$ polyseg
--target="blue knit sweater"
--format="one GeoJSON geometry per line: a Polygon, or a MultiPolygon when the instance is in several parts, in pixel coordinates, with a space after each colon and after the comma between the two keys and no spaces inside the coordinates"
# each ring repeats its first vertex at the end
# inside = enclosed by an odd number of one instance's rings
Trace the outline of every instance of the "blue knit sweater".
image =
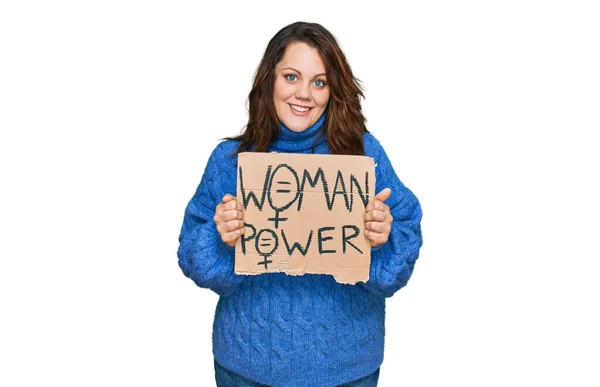
{"type": "MultiPolygon", "coordinates": [[[[270,273],[259,275],[238,275],[234,273],[234,249],[221,241],[213,220],[215,207],[226,193],[236,194],[237,157],[229,157],[240,142],[226,141],[219,144],[211,155],[196,193],[187,206],[179,240],[179,264],[183,272],[199,286],[211,289],[220,295],[216,310],[213,328],[213,352],[216,360],[227,369],[259,382],[274,386],[336,386],[359,378],[375,371],[383,361],[385,318],[385,297],[390,297],[409,280],[422,243],[420,226],[421,208],[416,197],[397,177],[383,148],[371,134],[365,133],[364,138],[365,154],[376,159],[376,193],[389,186],[393,192],[385,203],[390,207],[394,219],[388,242],[372,249],[369,280],[352,285],[340,284],[330,275],[306,274],[302,276],[291,276],[281,273],[270,273]]],[[[293,153],[312,153],[313,143],[323,128],[325,112],[313,126],[298,134],[281,125],[280,138],[271,145],[270,151],[293,153]]],[[[324,135],[314,148],[314,153],[330,153],[324,135]]]]}

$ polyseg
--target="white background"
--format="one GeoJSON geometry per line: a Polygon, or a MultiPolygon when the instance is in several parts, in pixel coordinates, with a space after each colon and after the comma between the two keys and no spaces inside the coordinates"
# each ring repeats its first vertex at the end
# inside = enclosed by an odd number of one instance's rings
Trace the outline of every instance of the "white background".
{"type": "Polygon", "coordinates": [[[216,295],[198,287],[179,271],[176,253],[183,212],[200,179],[209,154],[221,137],[237,134],[247,121],[246,100],[254,73],[268,41],[281,27],[298,20],[320,22],[337,37],[356,75],[365,85],[364,111],[371,131],[384,145],[400,178],[422,203],[424,244],[410,283],[387,302],[387,336],[379,386],[600,386],[599,251],[598,139],[592,136],[600,130],[600,14],[592,1],[422,1],[380,5],[376,2],[284,2],[206,5],[199,1],[119,1],[4,1],[0,7],[0,316],[0,386],[214,386],[211,338],[216,295]]]}

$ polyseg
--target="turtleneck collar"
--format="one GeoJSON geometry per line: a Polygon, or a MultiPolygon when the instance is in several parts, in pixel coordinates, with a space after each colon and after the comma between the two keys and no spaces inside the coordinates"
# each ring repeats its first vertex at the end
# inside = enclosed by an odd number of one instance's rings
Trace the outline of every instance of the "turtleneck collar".
{"type": "Polygon", "coordinates": [[[313,125],[301,132],[295,132],[288,128],[282,123],[280,123],[280,129],[279,138],[271,144],[270,148],[272,151],[296,153],[301,153],[312,149],[313,145],[318,145],[326,141],[326,137],[323,135],[316,144],[315,141],[320,134],[323,133],[327,110],[325,110],[321,116],[313,125]]]}

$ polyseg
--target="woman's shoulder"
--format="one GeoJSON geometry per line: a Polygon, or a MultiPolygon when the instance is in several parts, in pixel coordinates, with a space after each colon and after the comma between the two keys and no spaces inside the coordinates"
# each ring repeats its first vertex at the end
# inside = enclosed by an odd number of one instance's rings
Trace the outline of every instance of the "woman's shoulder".
{"type": "Polygon", "coordinates": [[[377,160],[380,156],[381,152],[383,151],[383,147],[377,138],[371,133],[364,132],[363,137],[363,144],[365,155],[369,157],[372,157],[377,160]]]}
{"type": "Polygon", "coordinates": [[[240,145],[240,141],[234,140],[222,140],[213,150],[209,160],[213,162],[222,167],[230,165],[235,167],[237,160],[237,156],[236,151],[240,145]]]}

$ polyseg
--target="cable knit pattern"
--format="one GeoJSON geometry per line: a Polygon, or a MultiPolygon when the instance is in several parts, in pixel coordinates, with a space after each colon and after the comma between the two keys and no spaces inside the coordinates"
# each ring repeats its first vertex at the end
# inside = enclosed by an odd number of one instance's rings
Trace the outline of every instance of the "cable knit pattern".
{"type": "MultiPolygon", "coordinates": [[[[281,273],[269,273],[255,276],[237,275],[233,272],[235,250],[221,241],[213,220],[215,207],[226,193],[236,194],[237,156],[230,156],[240,143],[226,140],[218,145],[211,155],[196,193],[187,206],[179,240],[179,264],[183,272],[199,286],[211,289],[221,296],[218,301],[213,328],[213,353],[219,364],[250,379],[273,386],[335,386],[358,379],[375,371],[383,361],[385,325],[385,300],[406,284],[412,273],[422,242],[420,225],[421,209],[416,197],[397,177],[383,148],[370,133],[364,135],[365,154],[376,159],[376,192],[388,187],[393,191],[387,202],[394,219],[388,243],[372,249],[369,281],[353,285],[338,284],[330,275],[307,274],[302,276],[291,276],[281,273]]],[[[325,113],[315,124],[301,133],[294,132],[282,125],[279,139],[271,145],[270,152],[330,154],[324,135],[314,142],[322,132],[325,113]]]]}

